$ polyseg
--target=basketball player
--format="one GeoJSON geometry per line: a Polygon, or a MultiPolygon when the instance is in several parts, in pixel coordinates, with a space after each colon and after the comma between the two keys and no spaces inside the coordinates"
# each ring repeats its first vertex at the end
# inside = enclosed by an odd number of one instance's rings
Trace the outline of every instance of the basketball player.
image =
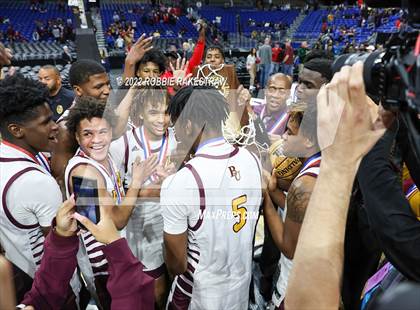
{"type": "Polygon", "coordinates": [[[296,98],[295,101],[299,102],[303,102],[307,104],[314,104],[316,101],[316,97],[322,85],[330,81],[332,77],[332,72],[331,68],[333,61],[324,54],[322,53],[312,52],[307,55],[304,62],[303,70],[299,73],[298,84],[295,90],[295,94],[296,98]]]}
{"type": "MultiPolygon", "coordinates": [[[[91,60],[79,60],[72,64],[69,74],[69,82],[76,96],[76,97],[85,96],[90,96],[106,102],[110,92],[110,82],[105,70],[99,63],[91,60]]],[[[58,120],[59,128],[58,142],[51,155],[51,166],[53,175],[62,187],[64,187],[64,171],[69,159],[73,156],[77,148],[77,143],[72,135],[70,135],[65,124],[65,120],[70,110],[66,110],[58,120]]]]}
{"type": "Polygon", "coordinates": [[[124,136],[111,144],[111,154],[119,164],[120,169],[125,177],[126,184],[130,184],[132,177],[131,165],[138,156],[142,161],[149,158],[154,154],[158,156],[159,162],[157,168],[157,173],[147,180],[140,193],[136,208],[131,216],[127,226],[127,239],[131,249],[135,255],[145,266],[145,273],[155,278],[155,299],[158,309],[164,308],[164,302],[166,291],[166,281],[163,254],[163,224],[162,211],[159,203],[160,189],[160,184],[171,170],[171,165],[167,164],[171,154],[175,149],[177,145],[173,129],[169,128],[170,120],[167,110],[168,106],[168,97],[165,89],[140,89],[130,116],[133,123],[138,123],[135,119],[141,119],[141,126],[128,131],[124,136]]]}
{"type": "Polygon", "coordinates": [[[298,154],[303,164],[299,173],[293,181],[289,189],[286,201],[286,213],[284,221],[280,218],[274,206],[268,193],[264,196],[264,214],[275,244],[281,252],[280,265],[280,275],[273,293],[273,303],[277,308],[284,309],[283,305],[286,291],[288,278],[292,265],[293,256],[295,251],[300,230],[308,203],[319,172],[321,158],[316,136],[316,114],[313,109],[307,109],[305,113],[305,120],[306,126],[301,126],[303,116],[303,112],[291,112],[287,125],[287,130],[283,137],[284,141],[283,150],[285,154],[295,156],[298,154]]]}
{"type": "Polygon", "coordinates": [[[2,138],[0,146],[0,193],[1,197],[0,206],[0,242],[5,251],[6,257],[13,265],[16,293],[16,300],[21,300],[26,292],[31,288],[35,272],[39,266],[43,253],[44,236],[48,233],[53,218],[62,202],[62,196],[58,185],[50,173],[35,156],[40,152],[49,152],[57,142],[58,127],[52,119],[52,113],[48,104],[48,89],[39,82],[27,79],[20,75],[15,75],[0,81],[0,131],[2,138]]]}
{"type": "Polygon", "coordinates": [[[135,71],[137,77],[145,78],[149,77],[150,78],[156,78],[160,76],[164,72],[166,68],[166,62],[165,64],[166,59],[165,55],[158,49],[153,49],[146,52],[142,58],[136,63],[135,71]]]}
{"type": "MultiPolygon", "coordinates": [[[[117,229],[124,229],[133,211],[136,198],[142,185],[147,177],[153,172],[156,165],[156,157],[151,157],[140,164],[139,160],[133,161],[131,182],[125,195],[120,176],[115,164],[108,152],[111,143],[113,126],[115,125],[116,117],[112,110],[107,109],[96,99],[89,97],[81,97],[70,111],[66,125],[71,133],[75,136],[79,146],[75,156],[69,162],[65,170],[66,192],[68,198],[73,191],[74,186],[72,178],[77,177],[96,180],[98,187],[98,192],[101,203],[112,206],[112,216],[117,229]]],[[[90,266],[79,258],[79,264],[85,279],[90,287],[94,286],[102,307],[106,309],[110,309],[111,301],[106,286],[108,278],[108,264],[103,253],[100,249],[101,245],[89,232],[82,234],[81,238],[90,262],[90,266]],[[94,279],[90,278],[93,273],[94,279]]]]}
{"type": "Polygon", "coordinates": [[[223,139],[222,132],[222,123],[226,120],[228,112],[225,98],[215,89],[185,87],[178,91],[169,106],[169,113],[175,126],[176,137],[181,144],[186,144],[188,150],[192,145],[195,155],[180,171],[165,180],[162,185],[161,198],[164,222],[165,261],[169,270],[175,277],[168,300],[168,309],[247,309],[248,303],[249,287],[252,273],[251,266],[254,234],[261,200],[261,181],[259,160],[246,149],[232,146],[223,139]]]}
{"type": "MultiPolygon", "coordinates": [[[[109,78],[104,68],[100,63],[90,60],[79,60],[72,64],[69,75],[70,83],[76,95],[76,99],[83,96],[88,96],[97,99],[97,103],[106,104],[111,91],[109,78]]],[[[65,168],[69,160],[74,154],[78,146],[74,136],[70,135],[65,124],[69,110],[66,110],[58,121],[59,127],[58,143],[52,152],[51,163],[52,173],[64,190],[64,174],[65,168]]],[[[117,106],[115,111],[118,116],[116,127],[113,129],[114,139],[119,138],[126,130],[130,107],[136,90],[130,89],[122,101],[117,106]]]]}
{"type": "Polygon", "coordinates": [[[196,67],[193,72],[193,76],[210,80],[216,81],[220,85],[212,85],[223,92],[223,94],[227,99],[232,89],[237,90],[240,84],[236,74],[235,68],[233,65],[229,65],[225,64],[225,60],[223,51],[221,47],[214,45],[208,47],[205,54],[204,61],[204,65],[200,67],[196,67]]]}

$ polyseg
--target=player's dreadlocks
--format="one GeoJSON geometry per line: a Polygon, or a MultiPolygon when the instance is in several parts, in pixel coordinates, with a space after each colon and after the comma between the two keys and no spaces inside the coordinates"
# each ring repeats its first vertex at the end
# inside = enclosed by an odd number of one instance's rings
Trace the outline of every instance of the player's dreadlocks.
{"type": "Polygon", "coordinates": [[[168,109],[169,114],[173,123],[179,120],[183,123],[188,120],[197,125],[209,129],[220,131],[222,130],[222,123],[224,123],[228,115],[228,104],[225,98],[219,91],[212,87],[196,87],[188,86],[179,90],[170,102],[168,109]]]}

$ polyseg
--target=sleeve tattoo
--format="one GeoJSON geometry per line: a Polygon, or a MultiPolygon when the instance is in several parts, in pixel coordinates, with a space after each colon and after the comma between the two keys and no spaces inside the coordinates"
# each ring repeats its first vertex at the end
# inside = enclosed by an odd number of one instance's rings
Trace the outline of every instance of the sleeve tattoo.
{"type": "Polygon", "coordinates": [[[308,205],[311,195],[311,191],[306,191],[304,186],[297,187],[293,185],[288,194],[287,199],[287,217],[291,220],[297,223],[302,223],[305,215],[307,205],[308,205]]]}

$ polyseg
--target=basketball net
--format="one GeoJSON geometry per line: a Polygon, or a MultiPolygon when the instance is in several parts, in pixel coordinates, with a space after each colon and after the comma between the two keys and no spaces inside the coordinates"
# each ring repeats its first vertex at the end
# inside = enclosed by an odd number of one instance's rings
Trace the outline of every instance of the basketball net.
{"type": "MultiPolygon", "coordinates": [[[[233,145],[248,146],[255,145],[260,153],[268,152],[268,146],[260,144],[256,140],[256,132],[254,124],[253,117],[249,114],[249,120],[248,124],[241,127],[240,122],[238,118],[237,113],[231,112],[228,116],[226,122],[222,124],[222,129],[223,135],[226,141],[233,145]]],[[[202,77],[211,81],[212,79],[219,80],[223,80],[222,88],[218,90],[226,99],[230,91],[226,89],[227,77],[222,75],[219,72],[225,67],[225,63],[217,67],[214,67],[209,64],[204,65],[199,67],[196,76],[197,78],[202,77]],[[209,70],[206,75],[205,70],[209,70]]]]}
{"type": "Polygon", "coordinates": [[[226,86],[228,86],[227,83],[227,77],[219,73],[225,66],[225,64],[224,63],[217,67],[214,67],[209,64],[205,64],[205,65],[199,67],[197,72],[196,77],[197,78],[203,77],[207,82],[208,80],[209,85],[215,86],[222,95],[226,98],[228,97],[229,91],[226,86]],[[208,70],[207,74],[206,75],[205,71],[208,70]],[[214,83],[211,82],[213,81],[214,83]]]}
{"type": "Polygon", "coordinates": [[[240,126],[236,126],[227,120],[226,123],[222,124],[222,130],[224,138],[232,145],[249,146],[255,145],[260,153],[264,153],[268,152],[268,145],[258,143],[256,139],[256,132],[252,115],[249,115],[249,120],[248,124],[241,127],[240,126]]]}

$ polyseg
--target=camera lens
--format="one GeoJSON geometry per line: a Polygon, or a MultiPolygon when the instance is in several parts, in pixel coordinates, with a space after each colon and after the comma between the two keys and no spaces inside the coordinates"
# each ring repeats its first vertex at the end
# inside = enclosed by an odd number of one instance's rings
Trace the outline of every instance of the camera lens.
{"type": "Polygon", "coordinates": [[[378,51],[371,53],[363,53],[345,54],[337,58],[332,65],[332,69],[333,73],[339,72],[341,68],[346,65],[350,66],[358,61],[362,61],[364,65],[363,74],[364,81],[367,94],[376,102],[384,95],[385,77],[385,68],[382,59],[384,55],[384,51],[378,51]]]}

